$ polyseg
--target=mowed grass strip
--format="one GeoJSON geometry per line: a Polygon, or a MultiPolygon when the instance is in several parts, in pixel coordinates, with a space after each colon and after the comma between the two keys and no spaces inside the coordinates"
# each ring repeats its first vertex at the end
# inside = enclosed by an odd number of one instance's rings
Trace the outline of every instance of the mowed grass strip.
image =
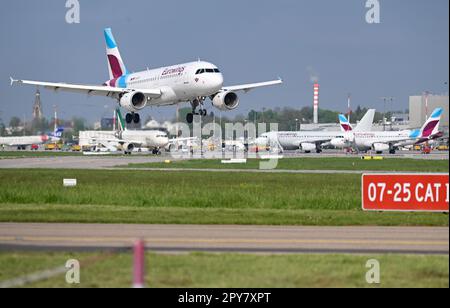
{"type": "MultiPolygon", "coordinates": [[[[196,253],[185,255],[164,255],[147,253],[146,258],[146,285],[151,288],[169,287],[188,288],[283,288],[374,287],[449,288],[449,256],[368,255],[364,256],[342,255],[276,255],[272,256],[227,254],[204,254],[196,253]],[[381,285],[366,284],[366,262],[370,259],[378,259],[381,267],[381,285]]],[[[62,265],[69,259],[76,259],[82,262],[80,285],[66,285],[64,275],[60,275],[25,287],[85,287],[127,288],[132,285],[132,253],[111,254],[91,253],[76,253],[10,252],[0,254],[0,281],[3,281],[62,265]]]]}
{"type": "Polygon", "coordinates": [[[54,170],[0,170],[0,204],[57,204],[80,205],[108,205],[142,207],[215,208],[238,209],[246,208],[257,209],[356,209],[360,207],[360,187],[361,175],[320,175],[229,173],[177,172],[173,173],[146,171],[54,170]],[[79,185],[75,188],[63,188],[63,178],[76,178],[79,185]]]}
{"type": "MultiPolygon", "coordinates": [[[[362,160],[361,157],[327,158],[314,158],[302,157],[300,158],[287,158],[278,160],[276,170],[340,170],[363,171],[422,172],[448,172],[449,160],[424,160],[416,159],[386,158],[383,160],[362,160]]],[[[260,163],[265,160],[249,159],[246,164],[222,164],[220,160],[192,160],[174,161],[169,164],[161,163],[129,164],[127,168],[162,168],[203,169],[244,169],[251,170],[260,168],[260,163]]]]}
{"type": "Polygon", "coordinates": [[[262,174],[248,173],[159,172],[119,170],[115,171],[61,170],[0,170],[0,222],[64,222],[99,223],[202,224],[283,225],[318,225],[339,226],[350,225],[413,226],[448,226],[448,215],[423,213],[366,213],[361,210],[361,175],[262,174]],[[62,184],[63,178],[77,178],[78,186],[74,188],[64,188],[62,184]]]}
{"type": "Polygon", "coordinates": [[[179,208],[175,207],[161,208],[149,208],[128,206],[84,205],[41,205],[19,204],[0,204],[0,222],[53,223],[85,223],[148,224],[183,224],[206,225],[259,225],[300,226],[448,226],[448,215],[441,214],[401,213],[367,213],[360,210],[285,210],[257,209],[191,208],[179,208]]]}

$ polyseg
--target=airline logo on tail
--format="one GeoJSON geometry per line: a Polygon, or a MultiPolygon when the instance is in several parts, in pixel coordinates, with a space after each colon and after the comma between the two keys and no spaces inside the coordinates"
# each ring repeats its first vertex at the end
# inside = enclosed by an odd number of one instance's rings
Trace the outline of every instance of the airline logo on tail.
{"type": "Polygon", "coordinates": [[[347,116],[345,116],[341,114],[339,117],[341,129],[344,132],[349,132],[353,131],[353,127],[352,126],[346,117],[347,116]]]}
{"type": "Polygon", "coordinates": [[[439,108],[435,109],[431,116],[427,121],[421,130],[421,138],[424,138],[431,139],[438,134],[439,134],[439,128],[441,117],[443,112],[443,108],[439,108]]]}
{"type": "Polygon", "coordinates": [[[119,108],[117,108],[116,111],[116,118],[118,127],[118,131],[122,132],[126,130],[126,126],[119,108]]]}
{"type": "Polygon", "coordinates": [[[50,137],[58,139],[61,139],[64,131],[64,128],[62,127],[58,127],[54,132],[49,134],[50,137]]]}
{"type": "Polygon", "coordinates": [[[107,50],[108,65],[110,78],[110,86],[116,86],[126,88],[126,75],[129,75],[118,48],[118,46],[110,28],[104,29],[104,34],[106,42],[107,50]]]}

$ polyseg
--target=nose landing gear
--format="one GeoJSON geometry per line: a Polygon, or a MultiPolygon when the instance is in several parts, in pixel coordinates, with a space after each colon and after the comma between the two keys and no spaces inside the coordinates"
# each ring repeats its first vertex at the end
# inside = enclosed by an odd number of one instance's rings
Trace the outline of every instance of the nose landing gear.
{"type": "Polygon", "coordinates": [[[191,102],[193,112],[186,115],[186,121],[188,124],[192,124],[194,119],[194,115],[199,115],[203,117],[207,116],[207,111],[204,107],[203,105],[205,100],[206,100],[206,97],[201,97],[196,99],[191,102]],[[197,114],[196,110],[199,106],[201,108],[197,114]]]}

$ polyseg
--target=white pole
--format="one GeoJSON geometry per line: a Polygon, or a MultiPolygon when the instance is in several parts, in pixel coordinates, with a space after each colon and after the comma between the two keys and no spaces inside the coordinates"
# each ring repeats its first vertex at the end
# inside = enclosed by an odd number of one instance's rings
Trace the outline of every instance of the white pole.
{"type": "Polygon", "coordinates": [[[348,120],[350,124],[351,122],[351,94],[349,94],[348,97],[348,120]]]}
{"type": "Polygon", "coordinates": [[[116,111],[114,108],[113,117],[113,131],[116,131],[116,120],[117,116],[116,111]]]}

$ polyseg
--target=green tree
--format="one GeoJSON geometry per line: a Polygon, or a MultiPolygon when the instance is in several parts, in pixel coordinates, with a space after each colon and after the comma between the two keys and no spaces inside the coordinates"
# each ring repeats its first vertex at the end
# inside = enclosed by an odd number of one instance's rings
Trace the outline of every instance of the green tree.
{"type": "Polygon", "coordinates": [[[21,126],[22,122],[21,124],[21,119],[18,117],[15,116],[11,118],[9,125],[12,129],[16,129],[21,126]]]}
{"type": "Polygon", "coordinates": [[[39,134],[47,132],[50,129],[48,120],[44,118],[40,119],[33,120],[32,124],[31,129],[32,134],[39,134]]]}

